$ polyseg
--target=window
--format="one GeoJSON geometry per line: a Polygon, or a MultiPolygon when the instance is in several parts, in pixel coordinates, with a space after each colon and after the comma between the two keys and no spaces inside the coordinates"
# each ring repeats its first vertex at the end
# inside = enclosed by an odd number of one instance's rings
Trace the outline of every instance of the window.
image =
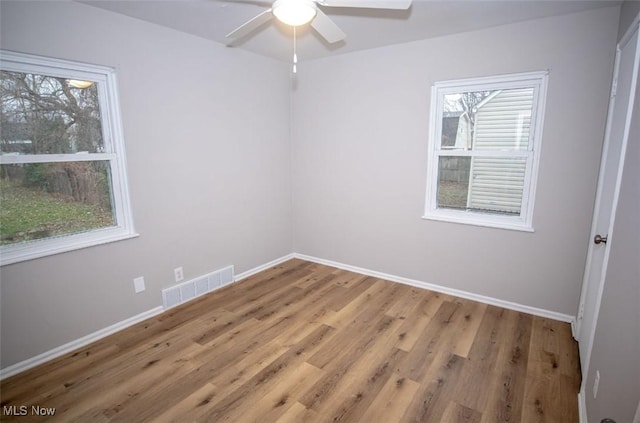
{"type": "Polygon", "coordinates": [[[527,231],[532,231],[532,216],[547,80],[547,72],[535,72],[487,78],[440,82],[435,83],[432,89],[431,113],[425,218],[453,222],[527,231]]]}
{"type": "Polygon", "coordinates": [[[0,256],[2,265],[128,238],[135,235],[132,222],[126,180],[124,151],[114,71],[109,68],[4,51],[0,51],[0,91],[2,104],[0,128],[0,256]]]}

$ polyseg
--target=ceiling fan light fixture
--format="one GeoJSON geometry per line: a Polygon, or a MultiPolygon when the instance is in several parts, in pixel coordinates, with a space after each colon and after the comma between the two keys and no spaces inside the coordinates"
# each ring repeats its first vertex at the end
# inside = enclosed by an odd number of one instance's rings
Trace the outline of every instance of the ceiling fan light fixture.
{"type": "Polygon", "coordinates": [[[312,20],[315,16],[317,12],[317,8],[316,3],[312,0],[276,0],[273,5],[272,10],[273,13],[276,18],[287,25],[296,26],[304,25],[312,20]]]}
{"type": "Polygon", "coordinates": [[[95,83],[91,81],[78,80],[70,79],[68,81],[68,85],[74,88],[84,89],[89,87],[93,85],[95,83]]]}

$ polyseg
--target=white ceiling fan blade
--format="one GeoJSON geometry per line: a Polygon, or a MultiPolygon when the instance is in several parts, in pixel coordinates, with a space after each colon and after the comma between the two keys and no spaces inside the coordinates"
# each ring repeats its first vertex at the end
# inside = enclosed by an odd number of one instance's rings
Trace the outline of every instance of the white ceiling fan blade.
{"type": "Polygon", "coordinates": [[[272,19],[272,9],[268,9],[253,18],[240,26],[233,31],[226,35],[226,38],[231,39],[238,39],[243,37],[247,35],[271,19],[272,19]]]}
{"type": "Polygon", "coordinates": [[[411,6],[412,0],[319,0],[318,4],[329,7],[342,7],[363,8],[386,9],[392,9],[403,10],[407,9],[411,6]]]}
{"type": "Polygon", "coordinates": [[[311,23],[311,25],[326,41],[330,43],[334,43],[342,40],[346,38],[346,34],[325,14],[319,9],[317,9],[317,13],[314,19],[311,23]]]}

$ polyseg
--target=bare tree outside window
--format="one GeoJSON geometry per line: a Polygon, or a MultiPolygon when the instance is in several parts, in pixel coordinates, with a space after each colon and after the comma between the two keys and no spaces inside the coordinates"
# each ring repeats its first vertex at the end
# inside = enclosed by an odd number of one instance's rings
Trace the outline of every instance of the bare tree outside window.
{"type": "MultiPolygon", "coordinates": [[[[442,131],[441,144],[443,149],[458,150],[472,150],[474,137],[477,106],[493,93],[490,91],[474,91],[444,95],[442,131]]],[[[439,162],[438,203],[441,207],[465,209],[467,205],[471,164],[471,157],[441,157],[439,162]]]]}
{"type": "MultiPolygon", "coordinates": [[[[0,199],[2,206],[0,213],[0,244],[4,245],[81,232],[114,225],[108,162],[99,160],[47,162],[35,159],[33,163],[2,164],[0,168],[0,199]]],[[[6,71],[0,71],[0,93],[2,105],[0,131],[0,156],[31,156],[97,153],[104,152],[104,146],[97,84],[38,74],[6,71]]]]}

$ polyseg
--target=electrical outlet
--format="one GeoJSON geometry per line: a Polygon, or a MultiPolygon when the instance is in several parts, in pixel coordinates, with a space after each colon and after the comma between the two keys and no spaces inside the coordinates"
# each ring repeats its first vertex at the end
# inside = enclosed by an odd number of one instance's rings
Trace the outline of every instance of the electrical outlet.
{"type": "Polygon", "coordinates": [[[175,282],[179,282],[183,280],[184,278],[183,268],[182,267],[174,268],[175,282]]]}
{"type": "Polygon", "coordinates": [[[145,288],[145,284],[144,277],[138,277],[133,280],[135,293],[138,293],[143,291],[147,288],[145,288]]]}
{"type": "Polygon", "coordinates": [[[594,399],[596,399],[598,391],[598,388],[600,380],[600,375],[599,371],[596,371],[596,374],[593,387],[593,395],[594,399]]]}

